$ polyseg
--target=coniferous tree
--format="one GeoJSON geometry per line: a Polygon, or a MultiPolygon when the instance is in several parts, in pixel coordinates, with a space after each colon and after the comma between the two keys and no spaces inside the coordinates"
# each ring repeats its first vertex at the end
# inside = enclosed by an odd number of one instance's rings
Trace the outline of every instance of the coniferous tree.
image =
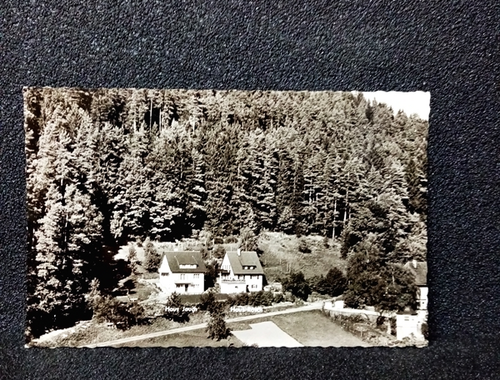
{"type": "Polygon", "coordinates": [[[168,241],[209,232],[214,236],[259,234],[263,230],[341,238],[342,257],[350,258],[373,248],[387,268],[415,257],[425,260],[426,222],[426,170],[427,122],[400,112],[395,115],[389,107],[375,102],[367,102],[361,94],[318,92],[147,90],[81,90],[44,88],[25,90],[29,254],[28,261],[28,317],[32,331],[38,334],[51,327],[59,327],[76,318],[84,301],[78,294],[89,291],[92,279],[97,278],[103,291],[114,288],[113,283],[126,274],[110,270],[112,258],[121,244],[150,236],[156,240],[168,241]]]}
{"type": "Polygon", "coordinates": [[[148,271],[152,272],[158,270],[158,268],[160,264],[160,255],[159,255],[155,246],[148,237],[143,243],[145,262],[144,261],[144,266],[148,271]]]}

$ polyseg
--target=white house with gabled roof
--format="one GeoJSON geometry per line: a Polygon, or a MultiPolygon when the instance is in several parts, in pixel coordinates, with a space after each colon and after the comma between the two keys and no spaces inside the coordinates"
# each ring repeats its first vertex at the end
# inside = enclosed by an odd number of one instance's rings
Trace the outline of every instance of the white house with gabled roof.
{"type": "Polygon", "coordinates": [[[415,284],[418,288],[417,295],[417,310],[408,310],[397,314],[396,321],[397,339],[401,340],[407,337],[413,336],[417,339],[423,339],[422,329],[422,325],[427,322],[427,304],[428,300],[427,296],[428,292],[427,281],[427,263],[422,261],[412,260],[404,265],[405,270],[406,269],[414,276],[415,284]]]}
{"type": "Polygon", "coordinates": [[[263,289],[264,272],[256,251],[243,251],[239,250],[226,252],[221,266],[219,280],[220,292],[224,294],[231,294],[245,292],[257,292],[263,289]]]}
{"type": "Polygon", "coordinates": [[[200,294],[204,292],[204,277],[206,269],[200,252],[194,251],[170,251],[162,254],[159,269],[160,278],[159,285],[162,291],[167,294],[171,294],[175,292],[181,294],[200,294]]]}

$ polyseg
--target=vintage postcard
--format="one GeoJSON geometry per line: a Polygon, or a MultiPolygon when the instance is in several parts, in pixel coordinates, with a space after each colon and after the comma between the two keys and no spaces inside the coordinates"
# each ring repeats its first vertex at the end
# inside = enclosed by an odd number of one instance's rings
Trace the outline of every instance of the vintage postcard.
{"type": "Polygon", "coordinates": [[[27,347],[180,347],[425,346],[427,342],[427,147],[430,93],[356,92],[24,88],[27,168],[28,258],[26,342],[27,347]]]}

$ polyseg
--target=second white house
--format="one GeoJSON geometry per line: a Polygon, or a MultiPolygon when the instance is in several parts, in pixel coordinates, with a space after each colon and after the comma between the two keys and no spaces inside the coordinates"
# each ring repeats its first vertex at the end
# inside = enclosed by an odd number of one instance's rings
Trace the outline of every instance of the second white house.
{"type": "Polygon", "coordinates": [[[242,251],[239,249],[236,251],[228,251],[225,255],[221,267],[219,280],[220,292],[226,294],[246,292],[257,292],[263,289],[264,272],[259,259],[255,251],[242,251]]]}

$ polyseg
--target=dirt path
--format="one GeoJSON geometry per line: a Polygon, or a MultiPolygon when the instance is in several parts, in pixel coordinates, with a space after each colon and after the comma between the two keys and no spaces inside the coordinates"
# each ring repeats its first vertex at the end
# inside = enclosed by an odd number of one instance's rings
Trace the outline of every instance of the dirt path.
{"type": "MultiPolygon", "coordinates": [[[[207,327],[207,323],[200,324],[189,326],[163,331],[119,339],[80,346],[81,347],[90,348],[114,346],[138,341],[148,339],[154,338],[201,329],[207,327]]],[[[271,317],[271,316],[295,313],[305,311],[317,310],[322,308],[322,302],[320,301],[303,306],[279,311],[258,314],[232,318],[226,320],[226,323],[240,322],[254,319],[271,317]]]]}

